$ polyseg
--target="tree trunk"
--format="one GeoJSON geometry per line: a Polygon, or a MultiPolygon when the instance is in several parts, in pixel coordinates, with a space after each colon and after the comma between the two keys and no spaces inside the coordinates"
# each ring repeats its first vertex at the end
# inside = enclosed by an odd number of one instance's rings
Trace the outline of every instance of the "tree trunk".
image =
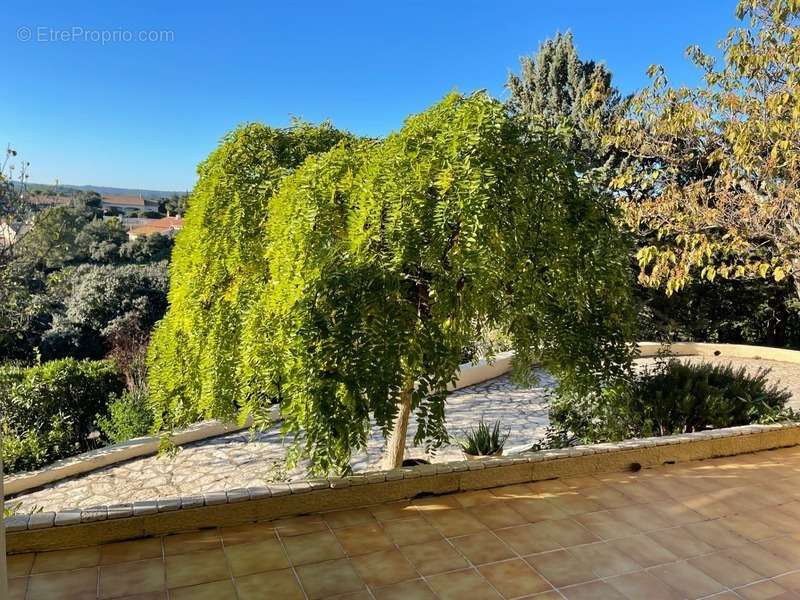
{"type": "Polygon", "coordinates": [[[800,300],[800,259],[796,259],[791,261],[792,271],[792,277],[796,295],[800,300]]]}
{"type": "Polygon", "coordinates": [[[387,441],[383,462],[383,469],[388,470],[401,467],[403,462],[408,424],[411,409],[413,389],[413,382],[405,384],[401,392],[398,410],[393,429],[387,441]]]}

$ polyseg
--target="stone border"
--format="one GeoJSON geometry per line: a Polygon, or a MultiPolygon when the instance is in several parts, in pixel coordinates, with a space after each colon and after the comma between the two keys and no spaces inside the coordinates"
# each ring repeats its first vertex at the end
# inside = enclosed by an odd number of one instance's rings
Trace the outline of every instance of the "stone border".
{"type": "MultiPolygon", "coordinates": [[[[14,495],[69,477],[89,472],[107,466],[139,457],[157,453],[161,443],[161,435],[136,438],[120,443],[96,449],[57,461],[39,470],[25,472],[3,478],[5,495],[14,495]]],[[[210,420],[196,423],[185,429],[173,433],[168,436],[172,443],[181,445],[237,431],[246,428],[249,424],[242,426],[217,420],[210,420]]]]}
{"type": "MultiPolygon", "coordinates": [[[[5,496],[16,495],[70,477],[82,474],[135,458],[154,454],[158,452],[161,442],[161,435],[131,439],[125,442],[100,448],[57,461],[39,470],[25,472],[3,478],[5,496]]],[[[449,388],[455,390],[470,386],[499,376],[510,370],[513,352],[500,353],[490,362],[482,358],[475,364],[467,363],[461,365],[457,382],[449,388]]],[[[173,444],[182,445],[246,429],[252,424],[250,419],[242,425],[216,420],[209,420],[193,424],[187,428],[167,435],[173,444]]],[[[277,422],[280,417],[277,407],[272,414],[273,421],[277,422]]]]}
{"type": "MultiPolygon", "coordinates": [[[[57,461],[41,469],[4,477],[5,495],[16,495],[70,477],[78,475],[132,459],[157,453],[161,443],[161,436],[147,436],[97,449],[57,461]]],[[[458,380],[450,389],[455,390],[470,386],[502,375],[511,369],[512,352],[499,353],[490,363],[487,359],[480,359],[476,364],[466,363],[461,365],[458,380]]],[[[182,445],[246,429],[251,425],[250,420],[242,425],[216,420],[209,420],[194,424],[185,429],[169,434],[170,441],[176,445],[182,445]]],[[[709,356],[724,352],[724,356],[751,358],[754,347],[737,345],[690,343],[675,343],[670,346],[672,353],[678,355],[702,355],[709,356]]],[[[800,352],[795,351],[758,347],[759,358],[800,363],[800,352]]],[[[662,345],[652,342],[640,342],[638,346],[642,357],[656,356],[662,345]]],[[[273,421],[280,418],[276,409],[273,414],[273,421]]]]}
{"type": "Polygon", "coordinates": [[[257,488],[236,489],[199,495],[61,512],[50,512],[6,518],[7,552],[16,553],[84,546],[211,527],[228,526],[330,510],[348,508],[413,498],[421,495],[452,493],[555,478],[585,475],[712,458],[800,445],[800,423],[788,422],[768,425],[755,425],[677,435],[543,451],[477,461],[460,461],[380,471],[340,478],[325,478],[257,488]]]}

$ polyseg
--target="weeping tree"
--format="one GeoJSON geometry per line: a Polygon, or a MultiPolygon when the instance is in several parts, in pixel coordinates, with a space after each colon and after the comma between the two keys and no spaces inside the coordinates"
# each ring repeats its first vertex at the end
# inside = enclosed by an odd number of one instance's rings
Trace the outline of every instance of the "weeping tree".
{"type": "Polygon", "coordinates": [[[200,179],[190,199],[186,228],[178,235],[173,262],[169,312],[156,330],[150,353],[150,384],[161,427],[212,417],[252,419],[257,427],[268,427],[272,406],[280,405],[283,433],[294,440],[292,458],[308,457],[314,472],[348,472],[351,453],[365,448],[373,420],[388,438],[386,466],[401,464],[409,421],[415,417],[414,442],[435,446],[447,441],[444,402],[466,348],[503,334],[516,352],[515,377],[528,380],[533,361],[541,361],[571,390],[591,390],[625,375],[630,360],[629,333],[630,313],[625,241],[614,225],[615,203],[579,172],[569,141],[546,124],[521,126],[500,103],[481,93],[467,98],[455,95],[406,122],[401,130],[382,141],[353,139],[327,126],[277,130],[255,125],[233,132],[200,168],[200,179]]]}
{"type": "Polygon", "coordinates": [[[264,418],[266,405],[279,401],[284,433],[294,438],[296,454],[309,457],[314,470],[347,472],[352,452],[365,448],[373,419],[388,438],[385,467],[396,467],[402,462],[406,430],[412,414],[417,425],[413,441],[433,446],[446,442],[445,403],[448,385],[455,381],[465,348],[497,331],[505,335],[515,351],[514,371],[518,380],[530,379],[532,362],[541,361],[569,390],[592,390],[626,374],[632,352],[627,342],[630,322],[627,246],[614,223],[616,203],[585,178],[579,178],[577,160],[567,141],[547,125],[521,127],[498,102],[481,92],[469,97],[451,95],[426,112],[408,119],[401,130],[379,143],[347,140],[328,152],[312,156],[282,183],[270,200],[263,242],[269,271],[245,316],[237,374],[245,389],[241,414],[264,418]]]}
{"type": "Polygon", "coordinates": [[[240,362],[241,321],[256,292],[266,279],[269,271],[264,261],[265,233],[269,201],[279,187],[282,180],[311,154],[328,150],[346,135],[326,123],[317,127],[296,121],[288,129],[277,129],[258,124],[248,124],[227,135],[219,146],[198,169],[199,179],[190,199],[184,227],[177,236],[170,269],[169,311],[153,332],[148,361],[152,402],[157,414],[157,426],[168,427],[189,423],[204,418],[233,418],[242,402],[237,371],[240,362]]]}

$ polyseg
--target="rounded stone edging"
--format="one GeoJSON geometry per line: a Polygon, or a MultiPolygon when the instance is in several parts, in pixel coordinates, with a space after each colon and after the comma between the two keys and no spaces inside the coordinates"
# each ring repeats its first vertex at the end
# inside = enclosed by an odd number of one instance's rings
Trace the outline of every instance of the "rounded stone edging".
{"type": "MultiPolygon", "coordinates": [[[[739,344],[708,343],[692,342],[675,342],[667,345],[671,354],[677,356],[697,356],[725,358],[757,359],[800,364],[800,351],[780,348],[739,344]]],[[[640,353],[639,358],[655,357],[664,345],[657,342],[637,342],[640,353]]]]}
{"type": "MultiPolygon", "coordinates": [[[[86,473],[135,458],[156,454],[161,446],[161,435],[136,438],[93,450],[57,461],[38,470],[25,472],[5,477],[3,480],[5,496],[16,495],[70,477],[86,473]]],[[[466,363],[461,365],[457,382],[449,388],[456,390],[497,377],[511,369],[512,352],[500,353],[490,362],[482,358],[474,364],[466,363]]],[[[250,427],[252,420],[248,419],[243,425],[217,420],[203,421],[167,435],[170,441],[176,445],[182,445],[242,430],[250,427]]],[[[277,407],[272,412],[273,421],[278,421],[280,416],[277,407]]]]}
{"type": "MultiPolygon", "coordinates": [[[[13,495],[69,477],[85,473],[135,458],[157,453],[161,443],[161,436],[146,436],[93,450],[57,461],[41,469],[4,477],[4,495],[13,495]]],[[[173,433],[168,436],[171,442],[177,445],[181,445],[237,431],[249,426],[249,423],[242,426],[217,420],[210,420],[196,423],[185,429],[173,433]]]]}

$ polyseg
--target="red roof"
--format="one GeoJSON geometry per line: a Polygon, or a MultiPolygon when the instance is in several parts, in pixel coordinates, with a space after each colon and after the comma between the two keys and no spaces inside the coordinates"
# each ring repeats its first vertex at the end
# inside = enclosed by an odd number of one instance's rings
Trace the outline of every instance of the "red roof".
{"type": "Polygon", "coordinates": [[[165,234],[171,231],[177,231],[183,227],[183,218],[179,217],[165,217],[163,218],[149,220],[146,224],[131,228],[128,233],[135,235],[147,235],[155,233],[160,233],[165,234]]]}

